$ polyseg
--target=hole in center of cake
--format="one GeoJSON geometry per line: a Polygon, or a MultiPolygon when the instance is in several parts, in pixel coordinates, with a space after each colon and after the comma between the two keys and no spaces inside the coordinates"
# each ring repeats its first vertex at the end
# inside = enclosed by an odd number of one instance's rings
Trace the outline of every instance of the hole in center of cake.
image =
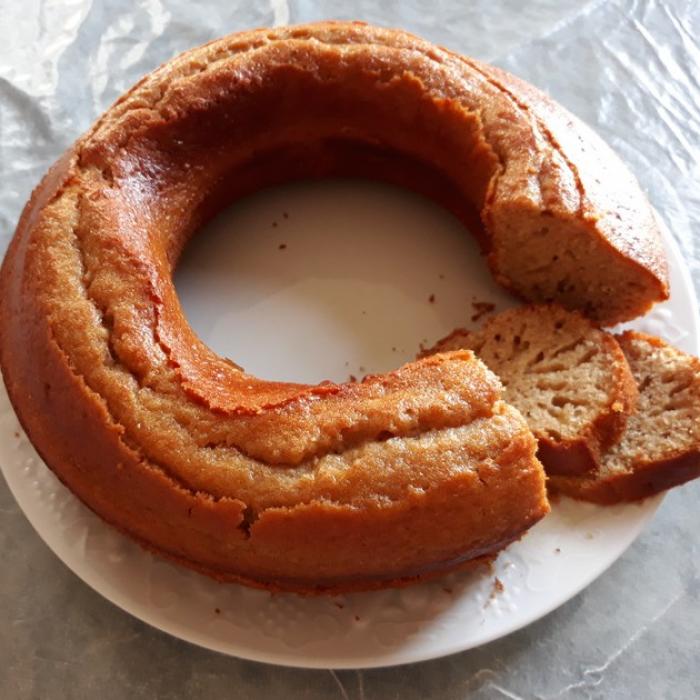
{"type": "Polygon", "coordinates": [[[319,182],[304,182],[270,188],[236,202],[207,224],[188,245],[178,265],[174,280],[185,314],[196,333],[218,354],[228,357],[252,373],[265,379],[314,383],[324,380],[343,381],[393,369],[414,358],[422,345],[429,345],[458,326],[469,326],[477,303],[487,301],[506,307],[513,301],[494,284],[476,241],[455,217],[425,198],[393,186],[358,180],[330,180],[319,182]]]}

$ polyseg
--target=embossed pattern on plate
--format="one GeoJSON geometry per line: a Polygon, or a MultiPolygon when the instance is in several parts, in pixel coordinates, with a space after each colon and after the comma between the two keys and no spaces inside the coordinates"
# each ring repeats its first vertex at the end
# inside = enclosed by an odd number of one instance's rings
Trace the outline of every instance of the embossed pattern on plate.
{"type": "MultiPolygon", "coordinates": [[[[598,576],[624,552],[656,510],[660,497],[635,505],[604,508],[563,499],[554,505],[553,513],[500,555],[492,570],[455,574],[438,581],[402,589],[320,598],[268,593],[234,585],[222,585],[159,560],[110,528],[75,499],[43,464],[19,426],[3,387],[0,397],[0,465],[13,494],[35,529],[51,548],[78,576],[108,599],[145,622],[195,644],[245,658],[292,666],[327,668],[354,668],[392,665],[432,658],[474,647],[514,631],[561,605],[598,576]]],[[[318,200],[321,196],[333,217],[352,199],[351,225],[362,230],[364,216],[374,223],[373,238],[360,239],[358,246],[371,244],[375,256],[390,256],[396,249],[396,239],[375,240],[384,223],[401,219],[395,233],[404,241],[417,241],[429,225],[432,248],[446,251],[431,261],[420,246],[404,245],[401,261],[407,281],[395,296],[401,303],[418,304],[406,297],[433,264],[429,285],[455,272],[471,279],[470,293],[480,299],[493,298],[499,305],[509,303],[486,279],[471,242],[455,241],[461,234],[453,221],[422,201],[394,190],[347,183],[320,188],[281,188],[249,200],[212,227],[245,222],[252,234],[237,244],[254,246],[255,226],[269,228],[270,210],[282,207],[299,218],[299,230],[285,230],[288,248],[298,245],[297,255],[314,256],[316,236],[322,235],[327,222],[318,217],[318,200]],[[465,256],[471,251],[472,272],[456,260],[463,244],[465,256]]],[[[632,326],[663,336],[688,351],[698,353],[697,311],[692,286],[674,242],[666,231],[672,274],[673,299],[632,326]]],[[[198,280],[187,262],[177,285],[194,326],[201,332],[208,320],[192,316],[196,291],[186,287],[198,280]]],[[[464,317],[457,290],[444,288],[442,295],[453,306],[440,314],[437,330],[448,331],[464,317]]],[[[308,345],[306,366],[298,370],[299,355],[287,357],[289,371],[318,372],[314,362],[329,351],[326,342],[308,345]]],[[[335,366],[323,366],[322,372],[338,375],[348,372],[349,361],[341,357],[335,366]]],[[[232,328],[241,323],[250,309],[232,310],[232,328]]],[[[324,316],[295,321],[321,329],[324,316]]],[[[209,312],[219,322],[223,318],[214,306],[225,302],[212,298],[209,312]]],[[[372,299],[371,280],[362,279],[364,293],[372,299]]],[[[374,342],[381,319],[368,329],[374,342]]],[[[413,296],[425,305],[427,295],[420,291],[413,296]]],[[[238,284],[260,285],[259,277],[238,284]]],[[[350,286],[359,279],[346,271],[350,286]]],[[[397,352],[396,364],[406,358],[397,352]]],[[[365,361],[360,354],[352,362],[365,361]]]]}

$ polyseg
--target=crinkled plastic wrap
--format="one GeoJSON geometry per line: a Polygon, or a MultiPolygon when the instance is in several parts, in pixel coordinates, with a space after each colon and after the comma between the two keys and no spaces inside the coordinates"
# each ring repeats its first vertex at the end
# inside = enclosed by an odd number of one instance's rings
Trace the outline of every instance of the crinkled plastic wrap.
{"type": "Polygon", "coordinates": [[[0,24],[0,247],[4,250],[26,198],[50,163],[112,102],[143,75],[181,51],[239,29],[328,18],[358,18],[383,25],[402,27],[455,50],[499,65],[536,84],[596,129],[632,168],[681,245],[700,285],[700,242],[694,240],[693,227],[700,224],[700,51],[696,40],[700,33],[700,10],[697,2],[581,2],[574,0],[543,0],[526,3],[481,1],[393,2],[343,1],[191,2],[184,0],[100,3],[87,0],[38,1],[31,3],[5,3],[0,24]]]}
{"type": "MultiPolygon", "coordinates": [[[[691,0],[673,2],[549,0],[523,3],[515,2],[441,0],[396,2],[287,0],[243,1],[140,0],[107,3],[90,0],[3,2],[0,25],[0,250],[5,249],[27,197],[51,163],[126,89],[147,72],[179,52],[225,34],[252,27],[333,18],[356,19],[405,28],[445,46],[497,64],[539,86],[597,130],[630,166],[682,247],[696,284],[700,288],[700,48],[700,4],[691,0]]],[[[550,697],[587,697],[613,683],[619,655],[651,655],[649,631],[683,599],[681,593],[670,602],[650,596],[627,611],[614,611],[618,621],[602,640],[590,624],[567,622],[566,642],[578,634],[588,657],[576,658],[571,649],[557,649],[562,656],[547,683],[540,679],[539,691],[550,697]]],[[[514,644],[526,645],[528,632],[496,649],[496,663],[486,655],[473,656],[462,672],[450,664],[450,680],[477,697],[519,697],[508,662],[514,644]]],[[[657,675],[641,670],[625,680],[630,697],[663,697],[664,689],[650,695],[657,675]]],[[[405,698],[421,688],[413,676],[396,670],[389,687],[405,698]]],[[[362,689],[362,676],[350,680],[347,692],[338,676],[330,686],[317,675],[319,688],[343,697],[362,689]]],[[[692,679],[681,680],[672,697],[693,697],[692,679]]],[[[523,697],[532,697],[534,679],[519,672],[523,697]]],[[[537,663],[534,648],[515,657],[537,663]]],[[[669,591],[678,589],[678,580],[668,581],[669,591]]],[[[634,571],[647,571],[641,561],[634,571]]],[[[612,574],[606,581],[618,585],[612,574]]]]}

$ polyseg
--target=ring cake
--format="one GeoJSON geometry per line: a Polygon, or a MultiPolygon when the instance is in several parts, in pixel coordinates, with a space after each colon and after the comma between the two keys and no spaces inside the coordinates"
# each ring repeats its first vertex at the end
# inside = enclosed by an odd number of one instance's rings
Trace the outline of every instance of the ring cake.
{"type": "Polygon", "coordinates": [[[152,550],[219,579],[300,592],[338,591],[394,585],[438,574],[490,556],[521,535],[549,510],[536,443],[520,414],[502,401],[499,380],[469,351],[439,354],[356,384],[311,386],[258,380],[204,346],[187,324],[173,286],[172,272],[186,240],[224,205],[264,186],[294,179],[349,175],[388,180],[430,196],[454,212],[480,240],[495,278],[523,299],[557,302],[609,325],[638,315],[669,294],[665,263],[651,209],[631,175],[595,135],[538,91],[504,72],[434,46],[403,32],[341,22],[246,32],[221,39],[177,57],[143,79],[112,106],[48,173],[25,208],[0,274],[0,363],[11,400],[32,442],[59,478],[99,515],[152,550]]]}

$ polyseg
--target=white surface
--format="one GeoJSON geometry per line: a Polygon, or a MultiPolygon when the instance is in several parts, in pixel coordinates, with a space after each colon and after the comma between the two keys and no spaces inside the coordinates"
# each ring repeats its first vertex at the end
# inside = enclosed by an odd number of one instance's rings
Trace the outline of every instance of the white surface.
{"type": "MultiPolygon", "coordinates": [[[[551,611],[577,593],[620,556],[657,509],[659,498],[638,505],[604,508],[564,500],[522,540],[500,555],[493,572],[453,575],[441,581],[405,589],[314,599],[256,591],[233,585],[222,585],[155,559],[105,525],[64,489],[44,466],[21,431],[3,389],[0,399],[0,464],[14,496],[41,537],[76,574],[111,601],[150,624],[196,644],[241,657],[287,665],[326,668],[355,668],[407,663],[467,649],[508,634],[551,611]],[[501,592],[495,586],[496,576],[504,584],[501,592]]],[[[265,377],[314,381],[388,369],[412,357],[421,341],[431,341],[469,320],[472,298],[510,303],[492,284],[471,240],[449,216],[422,200],[390,188],[358,183],[328,183],[280,188],[246,200],[220,217],[187,253],[177,278],[179,292],[193,326],[213,348],[265,377]]],[[[688,351],[698,353],[697,308],[689,278],[676,247],[667,234],[672,276],[673,299],[633,326],[661,335],[688,351]]]]}

